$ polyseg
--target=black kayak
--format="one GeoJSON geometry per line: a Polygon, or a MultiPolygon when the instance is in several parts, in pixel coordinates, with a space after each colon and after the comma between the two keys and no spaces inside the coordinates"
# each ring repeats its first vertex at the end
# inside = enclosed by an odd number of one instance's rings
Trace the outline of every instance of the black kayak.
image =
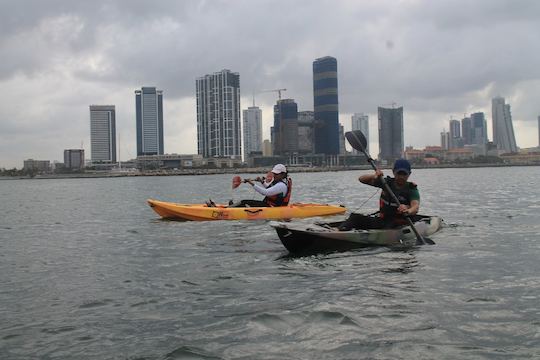
{"type": "MultiPolygon", "coordinates": [[[[311,253],[349,250],[355,248],[373,246],[415,246],[417,237],[409,225],[397,228],[385,229],[355,229],[347,231],[341,231],[337,229],[342,222],[308,224],[296,222],[271,222],[270,225],[275,228],[281,241],[290,253],[311,253]]],[[[417,230],[423,237],[427,237],[439,231],[442,227],[442,218],[435,216],[420,216],[420,219],[414,223],[417,230]]]]}

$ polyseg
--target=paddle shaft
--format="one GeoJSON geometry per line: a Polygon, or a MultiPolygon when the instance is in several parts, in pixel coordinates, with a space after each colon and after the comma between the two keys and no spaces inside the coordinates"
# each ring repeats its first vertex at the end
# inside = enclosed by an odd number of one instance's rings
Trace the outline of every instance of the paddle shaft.
{"type": "MultiPolygon", "coordinates": [[[[398,206],[402,205],[397,197],[391,189],[385,180],[383,176],[379,176],[385,191],[391,196],[394,201],[398,206]]],[[[405,217],[416,236],[418,240],[425,246],[426,242],[422,236],[418,231],[415,226],[412,220],[408,214],[405,214],[405,217]]],[[[374,161],[365,150],[362,146],[359,150],[363,152],[363,153],[374,170],[377,171],[377,167],[374,162],[374,161]]],[[[361,144],[360,140],[353,131],[353,134],[357,141],[361,144]]]]}

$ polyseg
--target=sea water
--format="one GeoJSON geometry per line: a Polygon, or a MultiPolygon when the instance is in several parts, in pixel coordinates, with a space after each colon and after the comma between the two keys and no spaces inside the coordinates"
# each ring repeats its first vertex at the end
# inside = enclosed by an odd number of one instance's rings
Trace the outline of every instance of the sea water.
{"type": "MultiPolygon", "coordinates": [[[[303,257],[290,257],[267,221],[172,222],[160,220],[145,201],[149,198],[186,203],[202,203],[210,197],[217,202],[262,198],[247,185],[231,190],[232,175],[29,180],[0,180],[0,359],[458,359],[540,359],[540,166],[460,169],[413,169],[411,180],[419,183],[422,213],[442,216],[446,226],[432,238],[437,244],[397,251],[381,247],[303,257]]],[[[377,208],[378,189],[360,184],[357,177],[367,171],[294,173],[293,201],[343,204],[352,211],[371,212],[377,208]]]]}

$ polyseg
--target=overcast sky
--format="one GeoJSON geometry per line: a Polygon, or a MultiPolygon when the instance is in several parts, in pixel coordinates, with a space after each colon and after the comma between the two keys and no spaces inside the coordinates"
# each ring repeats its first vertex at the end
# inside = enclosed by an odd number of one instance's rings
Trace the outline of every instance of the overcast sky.
{"type": "Polygon", "coordinates": [[[450,116],[459,119],[472,112],[485,111],[488,122],[488,136],[491,140],[491,98],[497,95],[503,96],[511,107],[517,143],[520,147],[538,146],[538,118],[540,111],[540,1],[466,0],[442,1],[425,0],[323,1],[238,0],[218,1],[148,1],[0,0],[0,168],[22,168],[24,159],[63,160],[63,149],[83,147],[90,157],[89,104],[116,104],[117,126],[122,161],[136,156],[135,100],[134,91],[144,86],[155,86],[164,92],[165,153],[197,153],[196,136],[195,78],[224,69],[240,73],[242,108],[251,106],[254,91],[256,104],[263,109],[264,137],[268,139],[276,93],[256,93],[265,89],[286,88],[284,97],[296,99],[300,110],[313,110],[312,63],[315,58],[330,55],[338,60],[340,122],[349,130],[354,112],[369,113],[372,153],[377,156],[377,106],[395,103],[404,107],[405,144],[417,147],[440,144],[440,132],[448,127],[450,116]]]}

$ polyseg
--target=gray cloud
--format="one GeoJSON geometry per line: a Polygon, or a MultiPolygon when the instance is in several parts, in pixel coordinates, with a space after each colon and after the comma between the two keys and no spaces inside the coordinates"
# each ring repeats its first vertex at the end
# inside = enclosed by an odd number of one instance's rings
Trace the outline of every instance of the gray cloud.
{"type": "MultiPolygon", "coordinates": [[[[61,159],[63,149],[79,145],[82,139],[89,152],[88,104],[116,104],[123,146],[132,151],[121,150],[123,154],[134,154],[134,90],[144,85],[155,86],[165,91],[166,151],[182,153],[196,153],[195,131],[194,84],[198,76],[227,68],[240,73],[244,108],[251,104],[251,93],[265,89],[288,88],[285,96],[295,98],[301,110],[313,108],[311,63],[317,57],[331,55],[338,59],[341,121],[348,127],[350,114],[357,112],[375,113],[378,105],[395,102],[405,107],[406,142],[418,146],[439,143],[438,135],[451,117],[474,111],[486,111],[490,120],[490,100],[493,95],[505,96],[512,106],[518,146],[537,146],[535,119],[540,112],[536,104],[540,91],[540,51],[536,45],[540,40],[540,3],[533,1],[360,1],[107,1],[79,2],[58,0],[0,2],[0,83],[4,91],[0,113],[0,167],[22,166],[23,158],[61,159]]],[[[256,102],[265,109],[265,124],[269,126],[276,93],[257,93],[256,102]]],[[[372,115],[373,135],[376,128],[372,115]]]]}

